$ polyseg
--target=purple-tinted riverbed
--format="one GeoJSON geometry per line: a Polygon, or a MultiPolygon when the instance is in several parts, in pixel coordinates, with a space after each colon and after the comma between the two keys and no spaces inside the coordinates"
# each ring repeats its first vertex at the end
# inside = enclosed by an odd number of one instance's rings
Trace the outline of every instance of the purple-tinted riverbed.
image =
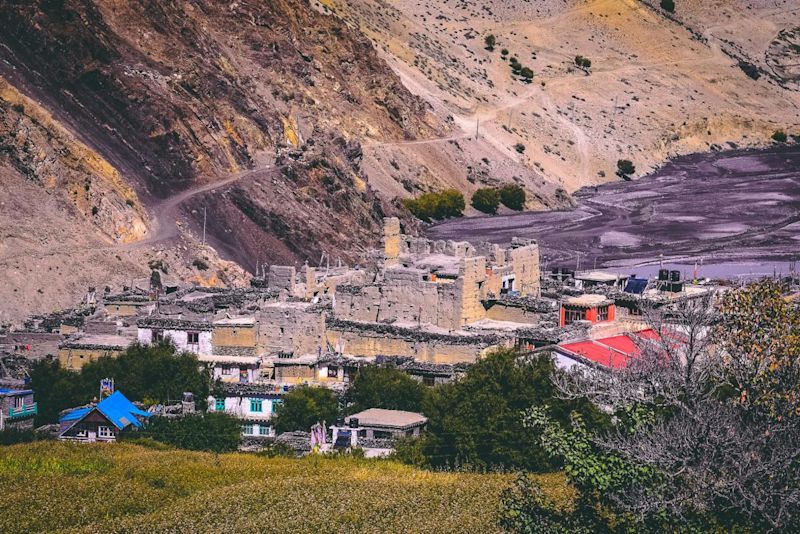
{"type": "Polygon", "coordinates": [[[581,269],[594,267],[644,275],[657,271],[659,260],[691,275],[696,262],[701,265],[699,276],[733,278],[787,273],[792,262],[800,258],[800,146],[761,150],[690,155],[675,159],[654,174],[632,182],[616,182],[584,189],[576,193],[577,207],[571,210],[551,212],[528,212],[520,214],[450,220],[430,227],[426,234],[432,238],[504,243],[516,236],[537,239],[542,247],[542,258],[547,267],[575,268],[579,260],[581,269]]]}

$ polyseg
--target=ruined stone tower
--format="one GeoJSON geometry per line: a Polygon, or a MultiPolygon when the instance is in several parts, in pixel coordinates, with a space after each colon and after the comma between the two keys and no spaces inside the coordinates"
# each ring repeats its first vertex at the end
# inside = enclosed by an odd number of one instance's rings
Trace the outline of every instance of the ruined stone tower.
{"type": "Polygon", "coordinates": [[[384,264],[387,267],[397,264],[401,248],[401,243],[400,222],[398,218],[394,217],[388,217],[383,219],[383,234],[384,264]]]}

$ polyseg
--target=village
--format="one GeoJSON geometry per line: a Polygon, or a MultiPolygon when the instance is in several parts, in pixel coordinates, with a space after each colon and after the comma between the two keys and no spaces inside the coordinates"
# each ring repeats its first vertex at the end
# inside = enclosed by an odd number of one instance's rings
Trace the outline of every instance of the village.
{"type": "MultiPolygon", "coordinates": [[[[242,447],[257,450],[263,441],[284,440],[302,453],[317,445],[324,449],[359,447],[376,456],[391,453],[393,438],[424,433],[426,418],[423,414],[373,408],[336,421],[320,421],[321,429],[301,429],[277,436],[271,421],[284,396],[298,386],[321,386],[342,393],[359,370],[368,366],[392,366],[428,387],[456,380],[470,365],[498,348],[513,348],[521,354],[549,353],[558,368],[584,367],[600,373],[622,368],[640,353],[642,343],[657,337],[643,315],[646,311],[692,300],[708,306],[708,297],[724,288],[708,280],[682,280],[681,273],[662,269],[655,280],[598,271],[542,270],[536,241],[515,239],[507,246],[431,240],[402,234],[398,218],[384,220],[382,248],[371,252],[362,266],[271,266],[247,288],[207,288],[168,283],[156,270],[149,280],[120,290],[88,291],[85,300],[73,309],[29,319],[21,329],[8,330],[0,338],[3,356],[0,428],[32,428],[37,409],[36,392],[26,388],[26,364],[45,358],[56,358],[61,366],[74,371],[103,356],[116,357],[134,343],[150,345],[168,341],[180,352],[193,353],[219,387],[207,400],[208,412],[223,412],[241,420],[242,447]]],[[[149,417],[170,411],[141,404],[142,399],[127,399],[110,378],[92,404],[65,411],[51,432],[63,441],[114,441],[122,430],[141,427],[149,417]]],[[[185,392],[169,413],[195,412],[194,392],[185,392]]]]}

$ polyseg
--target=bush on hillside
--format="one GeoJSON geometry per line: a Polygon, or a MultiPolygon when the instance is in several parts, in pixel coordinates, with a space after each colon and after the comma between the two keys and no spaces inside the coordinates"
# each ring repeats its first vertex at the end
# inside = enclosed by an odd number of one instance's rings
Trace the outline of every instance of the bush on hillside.
{"type": "Polygon", "coordinates": [[[626,180],[629,180],[631,175],[632,175],[636,172],[634,164],[629,160],[624,159],[620,159],[617,163],[617,170],[616,174],[620,177],[626,180]]]}
{"type": "Polygon", "coordinates": [[[430,222],[433,220],[441,220],[450,217],[459,217],[463,215],[463,211],[465,207],[465,203],[463,195],[453,188],[439,192],[431,192],[423,194],[416,198],[412,199],[404,199],[403,204],[410,211],[418,218],[426,222],[430,222]]]}
{"type": "Polygon", "coordinates": [[[776,130],[772,135],[771,138],[775,141],[781,143],[785,143],[788,139],[787,135],[784,131],[780,130],[776,130]]]}
{"type": "Polygon", "coordinates": [[[526,198],[526,194],[524,190],[521,186],[514,184],[507,184],[499,189],[500,202],[511,210],[520,211],[524,209],[526,198]]]}
{"type": "Polygon", "coordinates": [[[477,190],[476,190],[471,199],[472,206],[479,211],[489,214],[496,214],[500,201],[500,194],[496,188],[482,188],[477,190]]]}
{"type": "Polygon", "coordinates": [[[485,45],[485,49],[489,51],[493,51],[496,43],[496,37],[492,34],[490,34],[485,37],[484,41],[485,45]]]}
{"type": "Polygon", "coordinates": [[[675,9],[675,4],[674,0],[661,0],[660,5],[661,8],[671,13],[674,13],[675,9]]]}

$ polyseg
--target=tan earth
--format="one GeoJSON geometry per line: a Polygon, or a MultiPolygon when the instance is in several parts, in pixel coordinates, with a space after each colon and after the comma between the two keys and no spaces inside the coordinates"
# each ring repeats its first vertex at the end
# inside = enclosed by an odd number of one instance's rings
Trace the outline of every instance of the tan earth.
{"type": "MultiPolygon", "coordinates": [[[[781,31],[800,26],[800,9],[794,1],[736,1],[678,0],[675,14],[670,19],[654,0],[648,4],[631,0],[545,1],[506,0],[498,2],[414,0],[334,0],[319,8],[332,10],[366,33],[412,93],[424,97],[439,112],[450,116],[460,131],[443,140],[395,144],[375,143],[365,145],[370,182],[388,195],[403,194],[397,177],[409,169],[392,169],[392,161],[401,159],[425,179],[422,184],[455,186],[470,194],[480,184],[470,179],[470,167],[482,170],[487,182],[517,180],[533,194],[532,209],[548,203],[536,201],[537,193],[559,187],[571,192],[583,186],[614,180],[617,159],[632,159],[639,175],[650,172],[675,155],[721,148],[759,146],[769,143],[771,134],[780,128],[798,134],[800,94],[765,74],[753,81],[737,64],[743,58],[770,73],[765,54],[781,31]],[[534,72],[533,83],[527,84],[512,77],[509,62],[500,57],[503,48],[534,72]],[[587,56],[593,64],[587,71],[574,68],[575,55],[587,56]],[[484,38],[491,33],[497,38],[493,53],[485,49],[484,38]],[[513,149],[518,142],[526,146],[523,155],[513,149]]],[[[790,50],[799,64],[800,47],[790,50]]]]}

